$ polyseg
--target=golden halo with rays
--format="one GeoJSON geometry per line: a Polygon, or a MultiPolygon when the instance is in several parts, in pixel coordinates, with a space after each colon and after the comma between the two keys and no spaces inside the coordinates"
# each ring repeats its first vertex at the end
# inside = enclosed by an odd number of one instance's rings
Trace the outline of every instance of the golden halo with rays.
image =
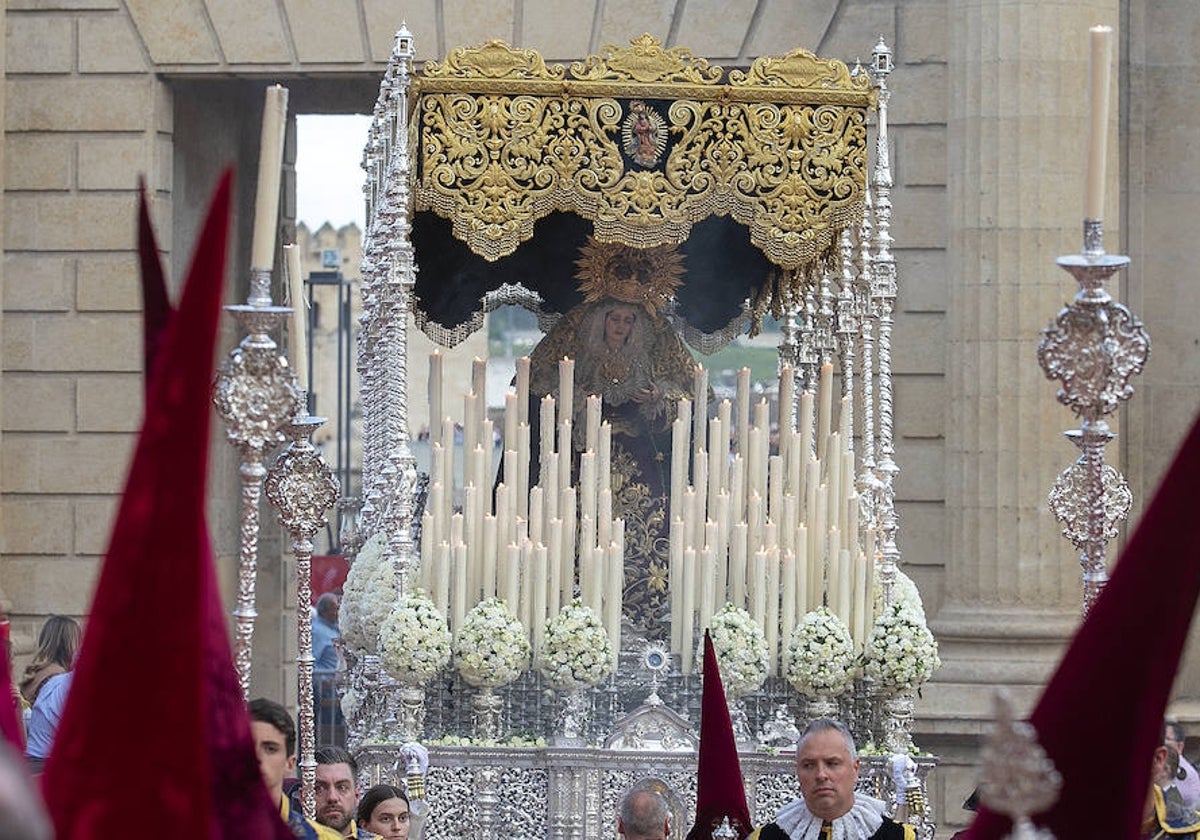
{"type": "Polygon", "coordinates": [[[618,243],[601,242],[590,236],[588,241],[580,250],[580,256],[576,262],[576,276],[586,304],[608,298],[643,306],[652,316],[666,306],[681,283],[684,270],[683,256],[675,246],[669,245],[640,249],[618,243]]]}

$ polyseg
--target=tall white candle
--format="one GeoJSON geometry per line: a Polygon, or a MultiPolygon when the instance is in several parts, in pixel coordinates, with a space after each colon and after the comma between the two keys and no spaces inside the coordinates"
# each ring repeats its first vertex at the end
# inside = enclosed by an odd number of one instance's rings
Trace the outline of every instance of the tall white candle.
{"type": "MultiPolygon", "coordinates": [[[[547,605],[547,617],[556,615],[564,602],[562,548],[563,524],[561,519],[553,518],[549,520],[548,566],[549,586],[547,605]]],[[[568,590],[570,585],[569,580],[567,584],[568,590]]]]}
{"type": "Polygon", "coordinates": [[[518,408],[518,422],[529,424],[529,393],[531,364],[530,357],[524,356],[517,359],[516,364],[516,385],[518,408]]]}
{"type": "Polygon", "coordinates": [[[852,556],[850,551],[842,547],[839,552],[839,592],[838,613],[848,627],[852,626],[853,619],[852,606],[853,593],[852,556]]]}
{"type": "Polygon", "coordinates": [[[600,426],[597,456],[597,468],[600,490],[611,490],[611,436],[612,428],[610,424],[604,423],[600,426]]]}
{"type": "Polygon", "coordinates": [[[798,422],[798,427],[800,435],[801,459],[802,463],[807,462],[809,458],[815,457],[816,453],[813,448],[813,442],[814,396],[812,390],[805,390],[800,397],[800,408],[798,422]]]}
{"type": "Polygon", "coordinates": [[[708,371],[701,365],[696,365],[694,372],[693,392],[694,416],[693,443],[697,450],[703,447],[705,436],[708,408],[708,371]]]}
{"type": "Polygon", "coordinates": [[[746,606],[746,596],[747,526],[745,522],[736,522],[731,528],[729,555],[729,601],[735,605],[742,608],[746,606]]]}
{"type": "MultiPolygon", "coordinates": [[[[559,510],[563,525],[563,553],[562,557],[564,573],[563,577],[564,585],[568,593],[572,593],[575,583],[577,502],[574,488],[567,488],[561,491],[559,510]]],[[[569,603],[572,596],[568,594],[563,603],[569,603]]]]}
{"type": "Polygon", "coordinates": [[[586,397],[585,409],[586,413],[585,440],[585,450],[595,452],[598,447],[598,440],[601,415],[601,399],[599,395],[591,394],[586,397]]]}
{"type": "Polygon", "coordinates": [[[450,616],[451,557],[450,544],[442,540],[435,549],[435,559],[434,592],[433,599],[440,613],[446,616],[450,616]]]}
{"type": "Polygon", "coordinates": [[[816,439],[818,450],[818,458],[824,462],[826,456],[826,449],[828,435],[831,431],[833,388],[832,380],[833,366],[829,362],[821,365],[817,397],[819,404],[816,439]]]}
{"type": "Polygon", "coordinates": [[[581,454],[580,459],[580,480],[579,484],[580,500],[580,515],[594,520],[597,512],[596,505],[597,500],[595,474],[595,452],[588,451],[581,454]]]}
{"type": "Polygon", "coordinates": [[[723,434],[722,425],[719,417],[714,417],[709,420],[708,439],[708,447],[709,459],[708,463],[710,504],[722,490],[726,489],[728,485],[728,447],[727,440],[723,440],[723,434]]]}
{"type": "MultiPolygon", "coordinates": [[[[563,420],[572,419],[574,407],[574,360],[564,357],[559,363],[558,420],[560,427],[563,420]]],[[[569,451],[568,447],[563,447],[561,451],[569,451]]]]}
{"type": "Polygon", "coordinates": [[[682,533],[685,524],[677,511],[671,515],[669,531],[668,594],[672,619],[671,626],[671,650],[675,653],[681,653],[682,603],[683,560],[684,552],[682,533]]]}
{"type": "Polygon", "coordinates": [[[766,574],[764,590],[765,608],[763,625],[767,642],[769,674],[773,676],[778,674],[780,631],[781,560],[777,544],[769,547],[767,554],[766,574]]]}
{"type": "Polygon", "coordinates": [[[753,567],[751,577],[753,584],[750,591],[751,607],[750,611],[751,615],[761,626],[765,626],[766,612],[767,560],[767,551],[758,548],[753,555],[753,567]]]}
{"type": "Polygon", "coordinates": [[[615,541],[610,543],[607,550],[606,579],[604,590],[604,624],[608,632],[613,654],[614,667],[619,654],[621,634],[621,611],[624,574],[623,561],[623,546],[615,541]]]}
{"type": "Polygon", "coordinates": [[[736,445],[737,451],[745,457],[746,453],[748,431],[751,408],[750,401],[750,372],[749,368],[744,367],[739,370],[737,377],[737,412],[736,445]]]}
{"type": "Polygon", "coordinates": [[[288,276],[290,303],[293,309],[291,328],[289,334],[289,357],[295,371],[299,387],[307,392],[309,385],[309,364],[307,339],[308,303],[304,290],[304,281],[298,245],[288,244],[284,248],[288,276]]]}
{"type": "Polygon", "coordinates": [[[251,253],[251,268],[269,271],[273,268],[284,144],[285,139],[288,90],[279,85],[273,85],[266,89],[261,131],[254,225],[251,253]]]}
{"type": "MultiPolygon", "coordinates": [[[[555,401],[552,396],[547,395],[541,400],[539,418],[540,422],[539,439],[540,450],[539,454],[540,466],[544,466],[546,458],[555,452],[554,442],[555,428],[555,401]]],[[[545,485],[544,473],[540,481],[545,485]]]]}
{"type": "Polygon", "coordinates": [[[452,548],[453,560],[453,576],[452,616],[450,624],[451,632],[456,632],[461,627],[468,608],[467,603],[469,591],[467,564],[467,548],[465,544],[459,543],[452,548]]]}
{"type": "Polygon", "coordinates": [[[532,596],[531,627],[533,639],[533,652],[535,656],[541,648],[547,616],[548,586],[548,574],[549,564],[547,547],[543,545],[537,545],[534,551],[534,559],[532,579],[532,596]]]}
{"type": "Polygon", "coordinates": [[[431,444],[442,443],[443,395],[443,357],[439,350],[435,350],[429,355],[429,416],[431,444]]]}
{"type": "MultiPolygon", "coordinates": [[[[525,627],[532,629],[535,622],[533,594],[536,587],[533,574],[534,550],[533,543],[524,538],[519,544],[520,572],[521,577],[520,590],[520,609],[518,615],[525,627]]],[[[529,637],[532,644],[532,631],[529,637]]]]}
{"type": "Polygon", "coordinates": [[[498,553],[497,529],[498,523],[496,517],[492,515],[486,515],[483,522],[483,544],[481,576],[482,597],[486,599],[497,595],[497,573],[500,559],[498,553]]]}
{"type": "Polygon", "coordinates": [[[573,450],[572,443],[572,421],[567,418],[559,422],[558,435],[558,451],[560,456],[559,475],[559,488],[564,489],[571,485],[571,454],[573,450]]]}
{"type": "Polygon", "coordinates": [[[699,551],[699,571],[698,624],[700,628],[710,627],[716,599],[715,580],[715,552],[713,546],[707,545],[699,551]]]}
{"type": "MultiPolygon", "coordinates": [[[[476,423],[481,422],[486,414],[487,399],[486,394],[486,360],[476,357],[472,361],[472,391],[478,398],[477,409],[478,413],[474,419],[476,423]]],[[[470,422],[473,418],[465,418],[465,422],[470,422]]]]}
{"type": "Polygon", "coordinates": [[[504,550],[504,561],[502,571],[502,583],[500,597],[506,602],[513,613],[519,616],[520,580],[520,548],[514,543],[509,543],[504,550]]]}
{"type": "Polygon", "coordinates": [[[696,578],[698,573],[696,551],[692,548],[686,548],[683,553],[682,569],[683,573],[681,604],[679,619],[681,626],[680,630],[681,642],[681,672],[685,675],[693,673],[694,646],[692,625],[694,613],[696,578]]]}
{"type": "Polygon", "coordinates": [[[517,406],[517,394],[509,392],[505,396],[504,425],[504,438],[503,445],[506,450],[516,450],[518,445],[519,412],[517,406]]]}
{"type": "Polygon", "coordinates": [[[782,673],[786,673],[790,658],[788,654],[788,641],[797,622],[797,574],[794,551],[788,549],[781,552],[780,563],[781,591],[780,633],[782,673]]]}
{"type": "Polygon", "coordinates": [[[1090,30],[1089,106],[1089,128],[1086,164],[1084,214],[1085,219],[1103,220],[1109,109],[1111,46],[1112,28],[1107,26],[1092,26],[1090,30]]]}

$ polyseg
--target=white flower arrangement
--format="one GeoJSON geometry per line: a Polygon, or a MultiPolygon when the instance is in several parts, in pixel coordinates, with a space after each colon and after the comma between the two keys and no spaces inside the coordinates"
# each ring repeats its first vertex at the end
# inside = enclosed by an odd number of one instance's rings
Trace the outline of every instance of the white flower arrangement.
{"type": "Polygon", "coordinates": [[[493,597],[480,602],[466,615],[461,627],[456,632],[453,649],[455,666],[468,684],[477,687],[498,687],[514,681],[528,665],[530,648],[525,629],[504,600],[493,597]]]}
{"type": "Polygon", "coordinates": [[[808,696],[841,696],[852,684],[856,669],[854,644],[846,624],[824,605],[805,615],[793,630],[788,645],[789,658],[786,675],[789,682],[799,693],[808,696]]]}
{"type": "Polygon", "coordinates": [[[547,622],[537,667],[549,684],[558,690],[571,690],[596,685],[612,671],[613,652],[608,635],[595,611],[576,600],[562,608],[558,614],[547,622]]]}
{"type": "Polygon", "coordinates": [[[379,629],[381,664],[396,680],[407,685],[423,685],[449,662],[451,641],[445,618],[439,613],[432,601],[422,593],[418,592],[401,598],[379,629]]]}
{"type": "MultiPolygon", "coordinates": [[[[756,690],[765,681],[768,665],[767,646],[764,631],[745,609],[728,603],[712,616],[709,629],[721,673],[722,683],[728,695],[738,697],[756,690]]],[[[698,660],[703,662],[703,641],[701,637],[698,660]]]]}
{"type": "Polygon", "coordinates": [[[941,664],[936,641],[921,617],[909,608],[897,603],[882,611],[876,618],[862,655],[864,675],[873,680],[882,693],[897,693],[918,688],[926,682],[941,664]]]}
{"type": "MultiPolygon", "coordinates": [[[[892,590],[892,598],[893,604],[899,604],[915,612],[923,623],[926,619],[922,598],[914,581],[900,569],[896,569],[896,575],[892,590]]],[[[880,614],[883,610],[883,587],[876,570],[873,598],[875,613],[880,614]]]]}
{"type": "Polygon", "coordinates": [[[395,587],[393,570],[384,553],[386,543],[382,533],[377,533],[365,543],[350,569],[343,587],[343,595],[339,612],[339,626],[344,640],[350,648],[372,654],[380,650],[379,631],[395,604],[395,587]]]}

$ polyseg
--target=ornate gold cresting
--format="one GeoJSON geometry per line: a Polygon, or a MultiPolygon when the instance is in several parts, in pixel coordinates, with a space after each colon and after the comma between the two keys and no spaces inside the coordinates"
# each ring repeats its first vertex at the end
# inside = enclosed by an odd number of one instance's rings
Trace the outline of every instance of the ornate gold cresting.
{"type": "Polygon", "coordinates": [[[487,260],[498,260],[532,237],[535,221],[556,210],[572,211],[594,222],[596,239],[644,248],[684,242],[693,224],[710,215],[729,215],[749,228],[751,239],[773,262],[792,272],[808,272],[832,255],[840,232],[860,222],[865,191],[867,146],[866,113],[875,100],[866,75],[853,77],[841,61],[819,59],[805,50],[758,59],[748,71],[727,74],[683,48],[667,48],[647,34],[625,47],[607,46],[599,54],[569,66],[547,65],[536,51],[515,49],[496,39],[479,47],[454,49],[444,62],[429,62],[414,84],[419,96],[416,112],[419,157],[414,195],[417,210],[431,210],[453,221],[454,234],[487,260]],[[669,140],[661,155],[622,156],[634,103],[665,124],[669,140]]]}

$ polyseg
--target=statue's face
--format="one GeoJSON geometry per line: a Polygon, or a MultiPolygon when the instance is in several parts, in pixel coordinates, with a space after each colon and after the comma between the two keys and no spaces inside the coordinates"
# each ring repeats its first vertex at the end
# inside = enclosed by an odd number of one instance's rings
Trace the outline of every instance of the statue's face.
{"type": "Polygon", "coordinates": [[[605,318],[605,342],[611,347],[621,347],[628,340],[636,321],[636,314],[632,308],[627,306],[617,306],[607,312],[605,318]]]}

